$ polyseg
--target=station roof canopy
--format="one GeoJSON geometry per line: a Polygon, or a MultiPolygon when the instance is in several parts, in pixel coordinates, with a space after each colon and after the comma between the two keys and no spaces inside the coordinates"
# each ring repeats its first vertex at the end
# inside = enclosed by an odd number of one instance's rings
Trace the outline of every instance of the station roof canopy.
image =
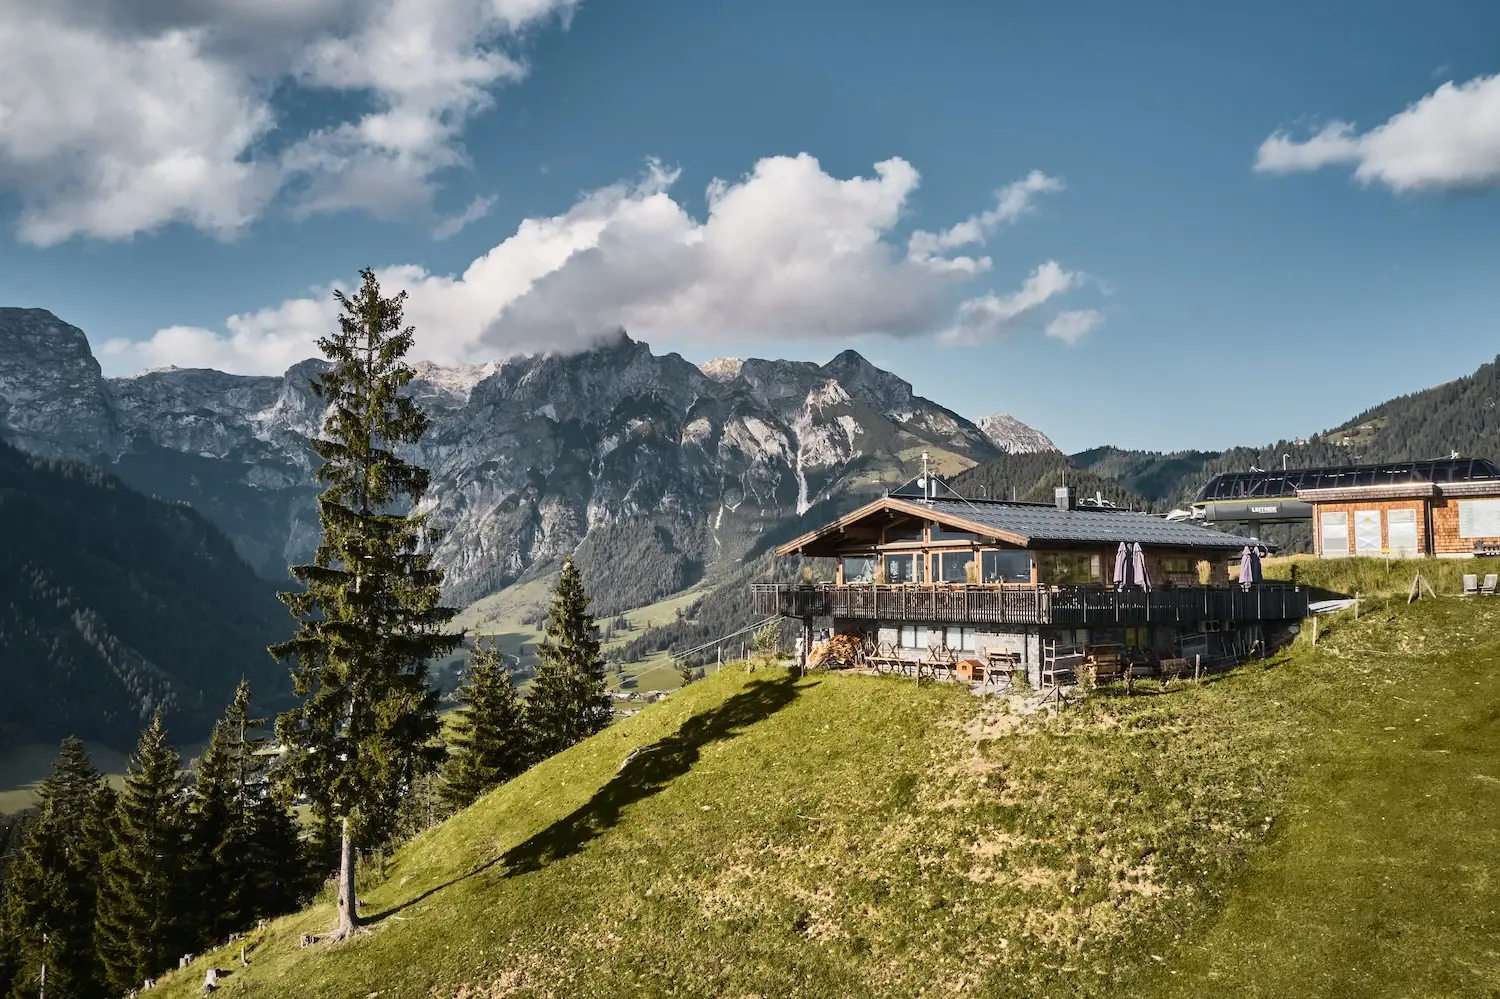
{"type": "Polygon", "coordinates": [[[1417,484],[1442,484],[1488,481],[1500,483],[1500,469],[1487,460],[1464,458],[1441,459],[1356,465],[1278,469],[1224,473],[1213,477],[1201,488],[1194,500],[1194,504],[1296,497],[1300,491],[1360,488],[1417,484]]]}
{"type": "Polygon", "coordinates": [[[879,528],[894,521],[913,518],[935,522],[952,531],[973,533],[984,539],[1030,548],[1093,546],[1136,542],[1149,547],[1222,551],[1238,550],[1248,543],[1247,539],[1183,522],[1174,522],[1140,512],[1094,507],[1063,509],[1055,505],[984,500],[941,499],[925,500],[885,496],[775,549],[777,555],[833,556],[858,544],[871,545],[879,540],[879,528]]]}

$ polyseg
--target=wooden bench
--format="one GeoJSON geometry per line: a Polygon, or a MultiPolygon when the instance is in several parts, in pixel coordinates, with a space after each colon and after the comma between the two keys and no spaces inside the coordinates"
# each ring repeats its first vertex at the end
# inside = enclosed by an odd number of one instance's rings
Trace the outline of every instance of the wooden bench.
{"type": "Polygon", "coordinates": [[[1013,650],[986,650],[984,654],[986,669],[986,680],[1004,678],[1014,685],[1017,676],[1024,673],[1021,654],[1013,650]]]}
{"type": "Polygon", "coordinates": [[[1090,647],[1085,656],[1085,669],[1092,684],[1096,685],[1122,679],[1125,674],[1125,666],[1122,655],[1122,650],[1117,646],[1090,647]]]}

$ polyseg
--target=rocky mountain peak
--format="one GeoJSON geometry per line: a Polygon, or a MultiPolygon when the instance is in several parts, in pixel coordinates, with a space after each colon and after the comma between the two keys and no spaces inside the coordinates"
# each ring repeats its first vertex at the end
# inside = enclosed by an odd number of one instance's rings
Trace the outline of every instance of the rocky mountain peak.
{"type": "Polygon", "coordinates": [[[983,417],[977,421],[977,425],[993,445],[1007,453],[1032,453],[1058,450],[1053,442],[1044,434],[1008,414],[999,413],[983,417]]]}
{"type": "Polygon", "coordinates": [[[120,444],[120,431],[111,408],[101,371],[84,332],[44,309],[0,308],[0,432],[21,448],[49,456],[92,461],[114,453],[120,444]]]}
{"type": "Polygon", "coordinates": [[[708,360],[699,365],[700,371],[706,376],[718,382],[729,382],[739,376],[744,363],[742,359],[734,357],[725,357],[708,360]]]}

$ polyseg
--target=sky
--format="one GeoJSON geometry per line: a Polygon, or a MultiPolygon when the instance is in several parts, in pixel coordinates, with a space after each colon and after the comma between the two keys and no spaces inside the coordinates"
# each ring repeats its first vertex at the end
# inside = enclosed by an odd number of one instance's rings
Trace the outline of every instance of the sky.
{"type": "Polygon", "coordinates": [[[1066,3],[633,0],[0,0],[0,192],[0,305],[46,308],[85,331],[107,375],[171,364],[273,374],[310,355],[337,315],[332,293],[372,266],[387,290],[406,289],[417,357],[455,364],[542,350],[580,350],[614,328],[696,362],[726,355],[825,361],[850,346],[965,417],[1008,411],[1071,452],[1102,444],[1157,450],[1227,447],[1316,434],[1390,397],[1461,377],[1500,351],[1500,5],[1489,2],[1066,3]]]}

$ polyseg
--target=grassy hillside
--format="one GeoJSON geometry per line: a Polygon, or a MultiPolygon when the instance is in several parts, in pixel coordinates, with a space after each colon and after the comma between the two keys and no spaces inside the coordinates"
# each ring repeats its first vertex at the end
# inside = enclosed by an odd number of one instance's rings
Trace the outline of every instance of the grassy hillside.
{"type": "MultiPolygon", "coordinates": [[[[298,949],[297,936],[332,924],[331,906],[322,903],[251,938],[251,966],[228,977],[222,995],[335,997],[654,996],[1494,996],[1500,975],[1500,600],[1445,598],[1406,605],[1402,597],[1370,596],[1357,623],[1346,611],[1274,659],[1199,685],[1102,693],[1054,718],[946,686],[880,678],[725,669],[528,773],[402,849],[368,895],[372,931],[347,946],[298,949]]],[[[162,996],[196,996],[208,957],[164,982],[162,996]]],[[[1386,570],[1351,562],[1315,571],[1358,574],[1386,570]]]]}

